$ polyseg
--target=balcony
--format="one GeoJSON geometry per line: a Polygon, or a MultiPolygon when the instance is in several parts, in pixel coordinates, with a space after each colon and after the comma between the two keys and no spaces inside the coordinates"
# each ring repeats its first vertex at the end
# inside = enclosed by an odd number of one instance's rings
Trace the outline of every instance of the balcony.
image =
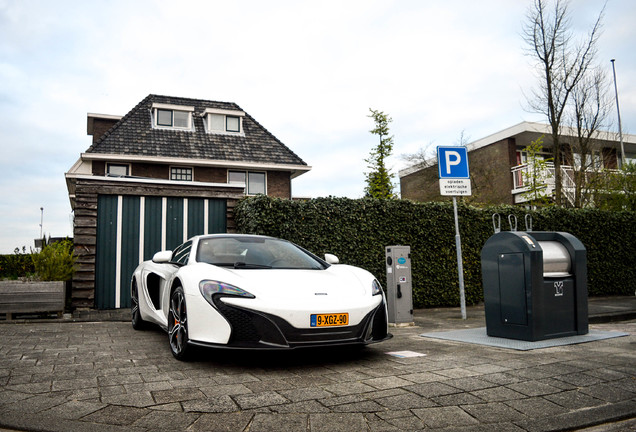
{"type": "MultiPolygon", "coordinates": [[[[511,168],[513,180],[513,188],[511,192],[513,196],[515,204],[521,204],[530,200],[524,194],[530,190],[529,184],[531,177],[531,172],[532,168],[529,164],[525,163],[511,168]]],[[[544,189],[543,195],[548,196],[552,196],[555,184],[554,179],[554,167],[553,163],[545,163],[545,169],[539,172],[536,180],[544,189]]],[[[562,174],[566,167],[561,166],[562,174]]],[[[568,168],[572,171],[571,167],[567,167],[568,168]]]]}
{"type": "MultiPolygon", "coordinates": [[[[511,192],[513,196],[515,204],[519,204],[529,201],[528,197],[523,195],[530,190],[528,183],[530,182],[531,174],[531,166],[526,163],[511,168],[513,180],[513,188],[511,192]]],[[[560,166],[561,173],[562,189],[563,196],[571,206],[575,204],[576,186],[575,177],[576,171],[574,167],[567,165],[560,166]]],[[[545,168],[537,177],[537,181],[544,189],[543,195],[552,197],[555,187],[555,169],[553,163],[546,163],[545,168]]],[[[594,183],[598,186],[601,182],[597,181],[607,172],[614,173],[619,171],[614,169],[602,171],[598,169],[589,169],[585,171],[585,188],[590,192],[594,183]]]]}

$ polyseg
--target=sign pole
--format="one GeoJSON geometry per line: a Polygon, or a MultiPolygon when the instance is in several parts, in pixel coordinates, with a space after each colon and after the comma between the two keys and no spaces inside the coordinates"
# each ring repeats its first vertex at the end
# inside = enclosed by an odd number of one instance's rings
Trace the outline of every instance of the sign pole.
{"type": "Polygon", "coordinates": [[[455,237],[457,260],[459,283],[460,299],[461,315],[463,320],[467,320],[465,297],[465,291],[463,273],[462,253],[461,248],[461,240],[460,236],[458,219],[457,202],[456,196],[452,196],[453,201],[454,215],[456,233],[455,237]]]}
{"type": "Polygon", "coordinates": [[[460,297],[460,302],[462,319],[467,320],[465,298],[465,293],[460,234],[459,229],[457,202],[456,196],[468,196],[472,194],[467,152],[466,147],[448,146],[440,146],[437,148],[440,195],[445,196],[452,196],[454,213],[455,227],[455,237],[460,297]]]}

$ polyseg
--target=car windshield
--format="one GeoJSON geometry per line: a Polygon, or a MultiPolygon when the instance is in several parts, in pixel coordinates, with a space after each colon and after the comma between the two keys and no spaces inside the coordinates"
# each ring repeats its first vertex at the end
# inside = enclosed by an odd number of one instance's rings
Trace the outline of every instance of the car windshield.
{"type": "Polygon", "coordinates": [[[218,266],[224,266],[236,268],[257,269],[312,269],[319,270],[325,268],[325,264],[307,252],[292,243],[278,239],[259,237],[218,237],[214,238],[204,238],[199,241],[196,258],[197,262],[209,263],[218,266]]]}

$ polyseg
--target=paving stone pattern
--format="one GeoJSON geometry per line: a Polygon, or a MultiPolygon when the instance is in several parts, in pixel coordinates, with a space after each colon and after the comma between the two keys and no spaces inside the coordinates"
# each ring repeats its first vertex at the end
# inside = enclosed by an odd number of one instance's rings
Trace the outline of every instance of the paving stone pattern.
{"type": "MultiPolygon", "coordinates": [[[[636,417],[636,321],[593,325],[597,329],[625,331],[630,336],[576,345],[523,352],[419,337],[426,330],[419,326],[393,329],[394,339],[362,349],[326,349],[292,352],[261,352],[214,350],[201,350],[193,362],[176,362],[168,350],[166,335],[159,330],[134,331],[128,322],[62,322],[58,320],[49,322],[0,323],[0,426],[21,430],[70,431],[273,431],[298,432],[460,430],[509,431],[542,431],[584,427],[636,417]],[[427,355],[413,358],[395,358],[385,352],[412,350],[427,355]]],[[[466,322],[446,320],[446,328],[482,324],[479,319],[466,322]]]]}

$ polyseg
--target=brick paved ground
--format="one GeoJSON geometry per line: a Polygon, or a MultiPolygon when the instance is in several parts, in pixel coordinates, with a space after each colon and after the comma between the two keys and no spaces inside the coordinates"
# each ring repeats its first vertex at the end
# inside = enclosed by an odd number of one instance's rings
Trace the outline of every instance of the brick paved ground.
{"type": "MultiPolygon", "coordinates": [[[[158,330],[136,332],[126,322],[21,322],[0,324],[0,426],[22,430],[68,431],[155,431],[159,430],[218,431],[274,431],[297,432],[460,430],[508,431],[541,431],[583,427],[636,417],[636,321],[592,325],[592,329],[628,331],[630,336],[582,344],[523,352],[419,337],[426,330],[485,325],[480,309],[470,309],[466,323],[445,311],[419,311],[418,327],[393,328],[394,339],[362,350],[337,349],[274,353],[207,350],[200,352],[195,362],[183,363],[172,359],[165,334],[158,330]],[[410,350],[426,355],[414,358],[395,358],[385,352],[410,350]]],[[[633,430],[636,422],[616,423],[617,430],[633,430]]]]}

